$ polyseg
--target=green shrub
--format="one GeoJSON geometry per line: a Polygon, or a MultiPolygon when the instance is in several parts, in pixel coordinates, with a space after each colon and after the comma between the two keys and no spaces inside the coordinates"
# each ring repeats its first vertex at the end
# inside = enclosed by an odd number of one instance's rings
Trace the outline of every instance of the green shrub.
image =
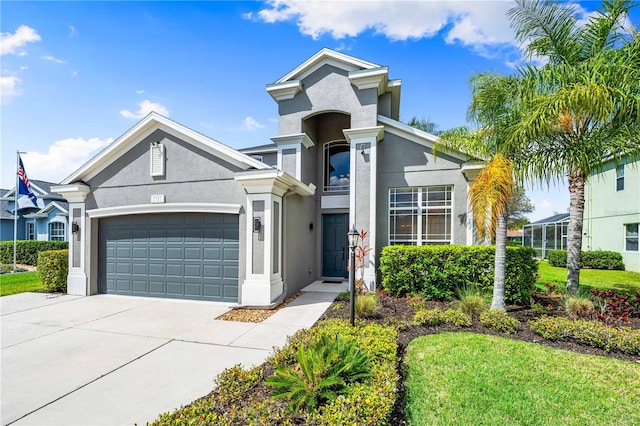
{"type": "Polygon", "coordinates": [[[573,339],[584,344],[603,349],[609,352],[613,350],[628,353],[634,355],[640,354],[640,330],[636,330],[629,327],[614,327],[608,326],[599,322],[584,320],[573,320],[563,317],[556,317],[544,316],[528,322],[533,331],[548,340],[560,340],[573,339]]]}
{"type": "Polygon", "coordinates": [[[53,250],[49,251],[39,252],[37,266],[38,274],[43,284],[48,291],[55,292],[67,292],[67,286],[68,264],[69,260],[68,255],[68,250],[53,250]]]}
{"type": "Polygon", "coordinates": [[[564,305],[565,309],[568,314],[574,317],[585,318],[590,318],[594,312],[594,303],[590,299],[585,297],[580,297],[570,296],[564,300],[564,305]]]}
{"type": "Polygon", "coordinates": [[[624,270],[625,268],[621,253],[610,251],[604,251],[598,250],[596,251],[586,251],[582,252],[581,261],[582,268],[609,270],[624,270]]]}
{"type": "Polygon", "coordinates": [[[428,326],[432,326],[441,325],[447,323],[460,327],[467,327],[472,325],[470,316],[459,310],[451,309],[445,310],[437,309],[425,310],[420,310],[414,314],[414,322],[419,325],[428,326]]]}
{"type": "Polygon", "coordinates": [[[546,259],[551,266],[560,267],[566,267],[567,261],[567,250],[551,250],[546,253],[546,259]]]}
{"type": "MultiPolygon", "coordinates": [[[[394,245],[383,248],[380,259],[380,267],[383,288],[396,296],[420,293],[425,299],[454,300],[456,289],[471,286],[477,287],[482,293],[491,293],[493,286],[495,247],[450,245],[430,246],[408,246],[394,245]]],[[[528,247],[507,247],[507,255],[505,265],[505,301],[526,306],[535,287],[537,268],[534,250],[528,247]]]]}
{"type": "Polygon", "coordinates": [[[336,301],[349,302],[350,300],[350,292],[342,292],[340,293],[339,293],[335,300],[336,301]]]}
{"type": "MultiPolygon", "coordinates": [[[[612,270],[624,270],[625,268],[621,254],[617,252],[597,250],[595,251],[581,251],[581,268],[591,269],[612,270]]],[[[547,253],[547,260],[550,265],[558,267],[566,267],[567,261],[567,250],[553,250],[548,252],[547,253]]]]}
{"type": "Polygon", "coordinates": [[[457,305],[458,309],[472,317],[478,317],[481,313],[487,309],[487,305],[484,297],[477,289],[470,287],[464,289],[459,292],[459,299],[457,305]]]}
{"type": "Polygon", "coordinates": [[[492,309],[484,312],[480,314],[480,321],[486,326],[496,331],[508,334],[516,334],[520,325],[520,321],[515,318],[511,317],[504,311],[492,309]]]}
{"type": "Polygon", "coordinates": [[[371,362],[369,354],[356,346],[354,342],[346,342],[338,335],[332,338],[324,334],[319,340],[305,349],[300,347],[297,355],[298,365],[291,367],[282,367],[276,368],[275,375],[265,378],[265,384],[276,388],[272,394],[272,398],[285,398],[289,400],[289,412],[296,412],[302,409],[314,410],[328,401],[333,400],[346,393],[348,384],[367,379],[371,376],[371,362]]]}
{"type": "Polygon", "coordinates": [[[378,301],[375,292],[369,292],[365,294],[357,296],[354,303],[355,312],[358,317],[364,317],[372,315],[376,311],[378,301]]]}
{"type": "MultiPolygon", "coordinates": [[[[16,241],[16,262],[20,264],[24,264],[32,266],[36,266],[38,259],[38,253],[44,251],[59,250],[68,249],[68,243],[61,241],[41,241],[30,240],[26,241],[16,241]]],[[[13,264],[13,241],[2,241],[0,244],[0,264],[13,264]]]]}

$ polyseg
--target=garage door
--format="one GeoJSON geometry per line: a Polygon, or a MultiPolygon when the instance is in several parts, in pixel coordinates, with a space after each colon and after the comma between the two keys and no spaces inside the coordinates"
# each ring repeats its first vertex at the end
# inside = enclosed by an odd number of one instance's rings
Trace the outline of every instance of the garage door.
{"type": "Polygon", "coordinates": [[[177,214],[135,215],[101,219],[99,225],[99,293],[235,302],[238,302],[238,251],[239,223],[237,215],[223,214],[190,214],[177,214]]]}

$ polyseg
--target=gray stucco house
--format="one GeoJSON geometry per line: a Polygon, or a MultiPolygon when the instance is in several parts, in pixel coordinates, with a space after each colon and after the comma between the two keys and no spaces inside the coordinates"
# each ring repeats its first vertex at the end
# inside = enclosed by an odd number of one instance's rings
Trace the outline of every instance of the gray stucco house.
{"type": "MultiPolygon", "coordinates": [[[[68,235],[68,205],[65,199],[57,193],[51,191],[51,187],[58,184],[37,180],[31,180],[30,183],[32,191],[43,207],[23,208],[18,208],[17,229],[17,240],[67,241],[68,235]]],[[[8,190],[0,190],[0,241],[14,241],[15,188],[8,190]]]]}
{"type": "Polygon", "coordinates": [[[364,279],[371,288],[376,284],[376,268],[381,247],[391,244],[472,244],[473,234],[466,198],[469,182],[482,165],[463,154],[433,155],[432,146],[437,137],[399,123],[401,80],[390,80],[388,68],[324,48],[266,89],[277,104],[279,118],[278,133],[269,144],[238,151],[153,112],[53,189],[67,198],[74,231],[70,235],[69,293],[82,295],[104,293],[197,299],[266,306],[317,280],[342,279],[347,275],[348,249],[346,235],[351,224],[370,233],[365,243],[373,249],[365,263],[364,279]]]}

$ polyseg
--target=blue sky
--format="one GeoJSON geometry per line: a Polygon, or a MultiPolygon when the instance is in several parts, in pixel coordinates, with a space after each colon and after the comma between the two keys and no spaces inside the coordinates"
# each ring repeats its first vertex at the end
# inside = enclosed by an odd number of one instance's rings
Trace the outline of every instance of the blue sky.
{"type": "MultiPolygon", "coordinates": [[[[416,116],[429,119],[444,129],[464,124],[470,98],[468,80],[475,73],[487,71],[513,73],[522,59],[504,13],[511,5],[502,1],[408,2],[404,1],[298,2],[283,0],[264,2],[3,2],[0,6],[1,60],[0,187],[9,188],[15,184],[15,151],[20,149],[29,178],[59,182],[152,109],[236,149],[268,143],[277,133],[277,108],[264,86],[275,81],[325,46],[389,68],[391,78],[402,79],[401,120],[405,122],[416,116]]],[[[530,218],[536,220],[567,209],[569,197],[563,184],[553,188],[527,192],[537,208],[530,218]]],[[[599,2],[576,3],[576,11],[583,20],[599,6],[599,2]]],[[[640,23],[640,12],[634,9],[629,21],[640,23]]]]}

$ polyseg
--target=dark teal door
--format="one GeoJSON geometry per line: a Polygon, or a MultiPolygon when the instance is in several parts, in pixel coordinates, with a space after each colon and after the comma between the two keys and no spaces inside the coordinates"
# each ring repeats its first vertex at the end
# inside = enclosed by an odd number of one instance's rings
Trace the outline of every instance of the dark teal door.
{"type": "Polygon", "coordinates": [[[322,272],[324,277],[330,277],[339,278],[348,277],[347,265],[348,257],[347,232],[348,232],[348,214],[326,214],[322,216],[322,243],[323,249],[322,254],[323,264],[323,268],[322,272]]]}
{"type": "Polygon", "coordinates": [[[100,293],[231,302],[238,302],[238,284],[239,220],[237,215],[188,213],[184,214],[158,214],[125,216],[101,219],[99,225],[99,272],[98,289],[100,293]]]}

